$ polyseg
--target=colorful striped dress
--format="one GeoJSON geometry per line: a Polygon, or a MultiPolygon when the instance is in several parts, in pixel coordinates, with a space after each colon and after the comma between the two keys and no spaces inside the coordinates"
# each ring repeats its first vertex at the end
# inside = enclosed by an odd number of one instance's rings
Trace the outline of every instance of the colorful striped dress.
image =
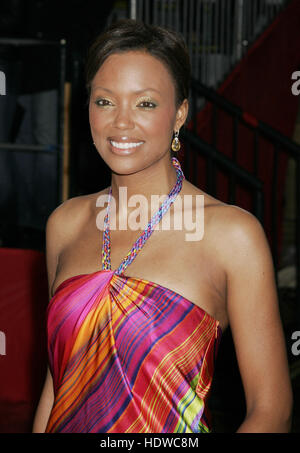
{"type": "Polygon", "coordinates": [[[102,249],[102,269],[90,274],[77,275],[66,280],[58,287],[48,306],[47,319],[49,365],[53,377],[54,393],[54,402],[45,432],[108,433],[187,433],[211,432],[211,424],[207,401],[212,380],[216,356],[221,337],[221,329],[218,321],[197,305],[170,289],[148,280],[124,275],[124,271],[152,233],[154,224],[158,223],[180,190],[183,177],[179,162],[173,157],[173,163],[177,173],[177,181],[164,206],[150,221],[148,227],[135,243],[117,270],[111,270],[108,209],[102,249]]]}

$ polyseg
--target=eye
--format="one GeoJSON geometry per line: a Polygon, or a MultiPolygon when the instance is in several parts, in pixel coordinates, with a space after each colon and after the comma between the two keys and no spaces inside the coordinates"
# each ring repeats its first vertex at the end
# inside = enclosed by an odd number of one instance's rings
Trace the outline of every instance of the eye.
{"type": "Polygon", "coordinates": [[[156,107],[156,104],[150,101],[143,101],[139,103],[139,107],[140,106],[144,108],[151,108],[151,109],[156,107]]]}
{"type": "Polygon", "coordinates": [[[96,105],[105,107],[106,106],[111,105],[111,102],[109,100],[105,99],[101,99],[103,98],[96,100],[95,103],[96,105]]]}

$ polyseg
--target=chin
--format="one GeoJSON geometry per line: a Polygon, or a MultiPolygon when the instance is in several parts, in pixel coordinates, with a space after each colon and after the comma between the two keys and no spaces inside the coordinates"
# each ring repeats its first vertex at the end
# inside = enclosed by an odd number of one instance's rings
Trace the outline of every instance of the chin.
{"type": "Polygon", "coordinates": [[[104,155],[106,156],[101,156],[102,158],[113,173],[120,175],[128,175],[136,173],[142,170],[149,165],[146,158],[139,156],[139,158],[136,156],[110,156],[104,155]]]}
{"type": "Polygon", "coordinates": [[[120,175],[128,175],[137,173],[147,168],[156,163],[164,157],[169,154],[169,149],[163,152],[153,156],[153,151],[145,148],[127,154],[122,152],[115,152],[110,149],[102,148],[102,152],[97,151],[101,157],[113,173],[120,175]]]}

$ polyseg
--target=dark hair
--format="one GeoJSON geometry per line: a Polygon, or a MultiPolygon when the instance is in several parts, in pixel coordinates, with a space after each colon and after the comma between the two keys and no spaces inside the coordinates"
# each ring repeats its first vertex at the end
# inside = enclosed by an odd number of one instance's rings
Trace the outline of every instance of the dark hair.
{"type": "Polygon", "coordinates": [[[108,57],[115,53],[120,53],[132,50],[138,50],[145,51],[157,58],[165,65],[174,81],[176,97],[175,102],[177,109],[186,97],[188,99],[190,80],[190,61],[188,51],[185,42],[181,35],[171,30],[130,19],[123,19],[114,23],[105,31],[96,38],[90,47],[87,56],[85,73],[86,77],[86,86],[88,93],[88,98],[90,97],[92,80],[101,66],[108,57]]]}

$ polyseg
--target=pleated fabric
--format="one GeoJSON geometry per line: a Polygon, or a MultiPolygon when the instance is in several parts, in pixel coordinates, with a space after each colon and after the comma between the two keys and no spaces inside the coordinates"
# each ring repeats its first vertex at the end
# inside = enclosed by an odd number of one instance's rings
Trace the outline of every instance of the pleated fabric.
{"type": "Polygon", "coordinates": [[[49,365],[53,377],[54,391],[54,403],[45,432],[110,433],[189,433],[211,432],[211,422],[207,402],[211,385],[216,357],[222,333],[219,322],[205,311],[176,292],[148,280],[120,275],[111,270],[100,270],[91,274],[79,275],[65,280],[57,289],[48,306],[47,321],[49,365]]]}

